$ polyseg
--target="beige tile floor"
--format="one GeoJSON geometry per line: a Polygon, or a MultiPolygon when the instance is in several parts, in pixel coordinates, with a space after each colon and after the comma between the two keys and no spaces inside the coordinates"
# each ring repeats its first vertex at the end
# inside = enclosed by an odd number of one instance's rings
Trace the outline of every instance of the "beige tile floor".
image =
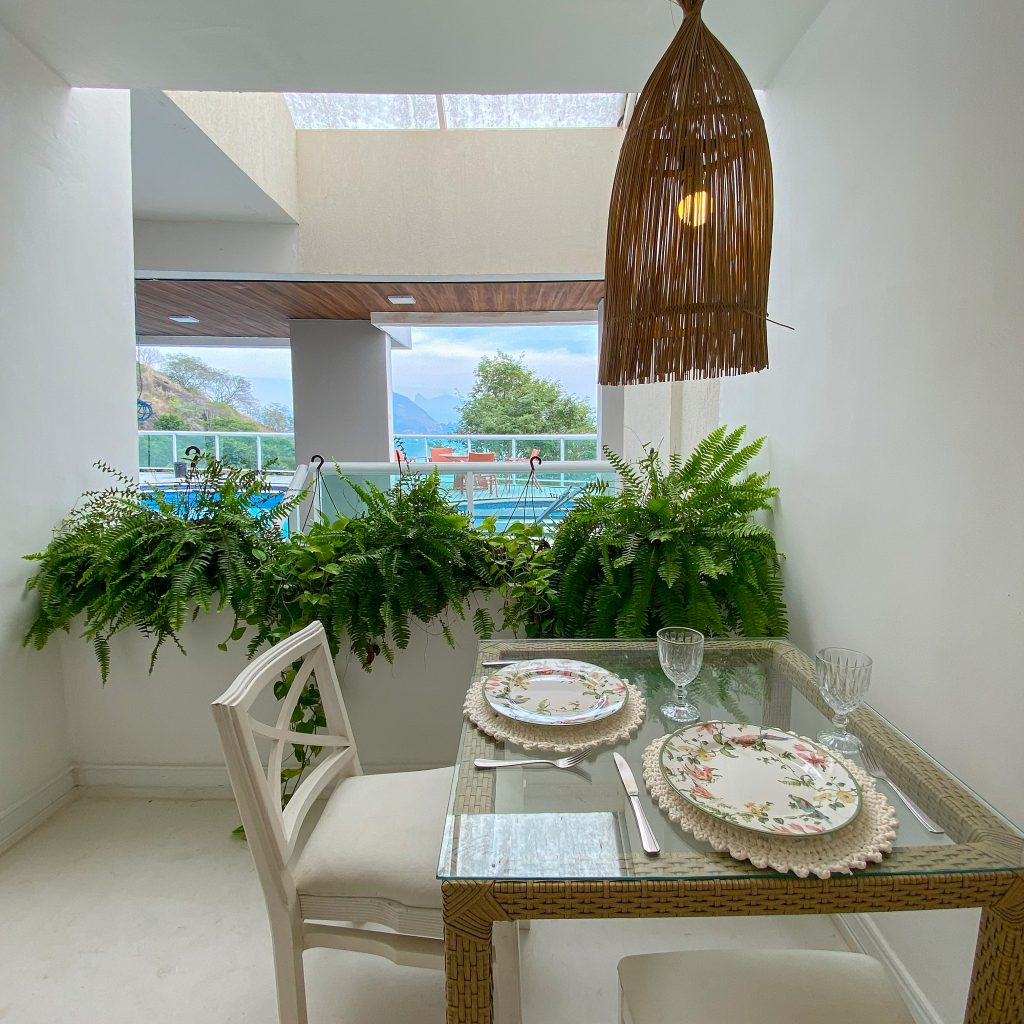
{"type": "MultiPolygon", "coordinates": [[[[263,905],[246,846],[229,835],[238,818],[231,802],[82,798],[65,808],[0,858],[0,1022],[11,1024],[272,1024],[276,1021],[268,934],[263,905]]],[[[537,923],[524,941],[524,1024],[615,1024],[615,964],[626,953],[674,949],[749,946],[847,948],[827,917],[537,923]]],[[[311,1024],[440,1024],[444,1019],[441,973],[398,967],[381,958],[317,949],[306,954],[311,1024]]]]}

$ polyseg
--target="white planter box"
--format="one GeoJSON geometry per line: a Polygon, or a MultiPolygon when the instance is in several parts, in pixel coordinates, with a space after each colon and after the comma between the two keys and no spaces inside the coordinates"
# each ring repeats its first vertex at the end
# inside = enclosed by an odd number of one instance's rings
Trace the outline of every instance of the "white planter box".
{"type": "MultiPolygon", "coordinates": [[[[185,657],[169,643],[162,649],[152,676],[147,673],[151,643],[136,634],[123,634],[113,641],[110,681],[103,687],[90,646],[70,637],[63,645],[72,752],[81,785],[148,790],[180,791],[184,795],[227,795],[227,776],[209,706],[246,663],[244,638],[222,653],[215,646],[230,634],[231,614],[201,616],[184,631],[185,657]]],[[[367,673],[346,649],[338,658],[338,672],[363,764],[368,772],[433,767],[454,762],[461,723],[461,706],[475,662],[477,643],[471,620],[451,619],[457,646],[450,649],[436,624],[426,627],[414,622],[408,650],[397,652],[394,667],[381,656],[367,673]]],[[[270,719],[274,712],[269,702],[262,717],[270,719]]],[[[496,598],[488,604],[500,619],[496,598]]]]}

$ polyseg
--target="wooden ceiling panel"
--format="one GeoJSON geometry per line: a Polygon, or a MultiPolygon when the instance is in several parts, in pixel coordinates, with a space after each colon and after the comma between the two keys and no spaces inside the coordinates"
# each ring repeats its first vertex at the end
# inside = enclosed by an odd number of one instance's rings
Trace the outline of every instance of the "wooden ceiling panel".
{"type": "Polygon", "coordinates": [[[237,337],[287,337],[289,319],[369,319],[374,312],[503,313],[594,310],[604,294],[604,280],[568,281],[375,283],[324,281],[254,281],[141,279],[136,281],[137,331],[142,336],[237,337]],[[396,306],[388,302],[389,295],[413,295],[416,304],[396,306]],[[200,322],[180,324],[169,319],[173,316],[192,316],[200,322]]]}

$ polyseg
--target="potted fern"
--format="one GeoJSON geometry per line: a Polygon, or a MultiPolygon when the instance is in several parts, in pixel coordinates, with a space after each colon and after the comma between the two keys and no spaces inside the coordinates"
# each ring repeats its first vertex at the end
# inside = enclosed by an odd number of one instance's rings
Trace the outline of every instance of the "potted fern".
{"type": "Polygon", "coordinates": [[[723,425],[705,438],[685,462],[672,456],[666,473],[654,451],[634,466],[605,449],[621,480],[620,494],[593,492],[583,495],[556,532],[552,552],[554,575],[554,633],[561,636],[638,638],[652,636],[664,625],[688,625],[710,635],[783,636],[788,630],[778,556],[772,531],[752,517],[771,508],[777,493],[767,475],[746,471],[765,439],[743,445],[744,427],[731,431],[723,425]]]}
{"type": "MultiPolygon", "coordinates": [[[[465,618],[470,595],[493,589],[490,534],[478,530],[444,497],[437,474],[414,478],[403,478],[389,490],[347,481],[363,504],[359,515],[318,522],[277,549],[274,559],[266,561],[251,596],[246,619],[255,627],[249,653],[291,634],[317,618],[323,623],[335,654],[346,644],[367,670],[381,653],[390,664],[396,651],[408,647],[411,620],[438,624],[447,644],[455,646],[451,617],[465,618]]],[[[487,636],[495,629],[489,609],[479,606],[471,615],[476,634],[487,636]]]]}
{"type": "MultiPolygon", "coordinates": [[[[100,462],[96,466],[115,477],[114,486],[88,493],[59,526],[45,550],[25,557],[40,564],[27,586],[39,596],[38,612],[23,641],[41,650],[58,630],[68,631],[79,616],[83,616],[82,636],[92,643],[104,683],[110,672],[110,638],[130,628],[153,640],[150,671],[162,646],[169,640],[185,653],[180,634],[185,624],[203,611],[231,609],[237,619],[247,611],[257,573],[283,543],[281,521],[297,506],[301,496],[291,496],[258,513],[269,486],[264,472],[231,467],[211,458],[203,464],[195,460],[183,488],[172,492],[146,491],[128,477],[100,462]]],[[[235,627],[231,639],[239,639],[245,627],[235,627]]]]}

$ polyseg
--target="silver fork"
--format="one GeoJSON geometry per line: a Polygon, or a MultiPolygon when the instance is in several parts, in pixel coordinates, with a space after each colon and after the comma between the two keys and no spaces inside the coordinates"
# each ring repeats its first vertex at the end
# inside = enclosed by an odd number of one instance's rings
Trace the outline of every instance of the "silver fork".
{"type": "Polygon", "coordinates": [[[872,753],[866,747],[862,745],[861,753],[864,766],[873,777],[887,782],[893,791],[906,806],[911,813],[926,830],[933,834],[939,835],[944,834],[944,830],[908,797],[903,790],[891,780],[885,770],[872,753]]]}
{"type": "Polygon", "coordinates": [[[479,758],[474,761],[475,767],[484,769],[510,767],[517,767],[527,765],[550,765],[560,769],[568,769],[577,766],[586,756],[586,752],[578,752],[567,757],[555,760],[543,759],[535,759],[511,761],[483,759],[479,758]]]}

